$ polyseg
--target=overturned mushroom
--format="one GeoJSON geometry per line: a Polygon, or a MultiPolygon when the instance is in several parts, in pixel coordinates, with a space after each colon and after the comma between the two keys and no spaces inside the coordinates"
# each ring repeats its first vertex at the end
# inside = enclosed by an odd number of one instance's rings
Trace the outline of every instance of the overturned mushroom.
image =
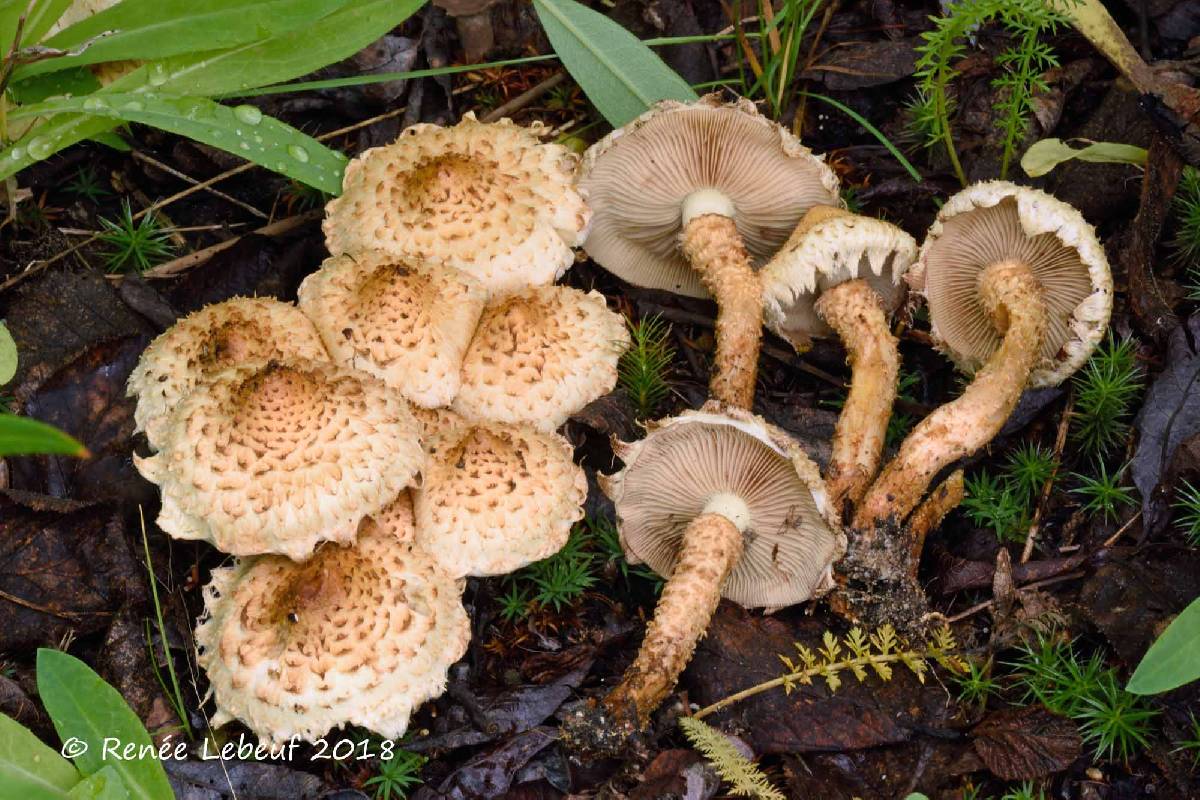
{"type": "Polygon", "coordinates": [[[417,478],[425,457],[419,442],[419,427],[403,400],[377,380],[327,363],[303,361],[271,362],[226,370],[194,389],[170,416],[158,454],[134,462],[141,474],[161,487],[163,501],[157,524],[175,538],[206,540],[233,555],[282,554],[298,560],[308,557],[320,541],[352,541],[362,518],[382,509],[417,478]]]}
{"type": "Polygon", "coordinates": [[[483,422],[475,423],[445,419],[445,427],[428,437],[429,460],[419,489],[413,490],[418,544],[436,556],[454,577],[502,575],[556,553],[567,542],[572,524],[583,516],[583,504],[587,495],[587,481],[582,469],[573,462],[571,445],[558,434],[540,432],[528,426],[483,422]]]}
{"type": "Polygon", "coordinates": [[[299,308],[311,318],[335,361],[377,377],[418,405],[430,407],[447,406],[459,390],[462,361],[486,301],[486,292],[476,280],[450,267],[407,263],[395,256],[377,251],[332,257],[305,279],[299,290],[299,308]]]}
{"type": "Polygon", "coordinates": [[[582,711],[566,724],[566,739],[581,749],[612,751],[630,734],[647,726],[649,717],[675,685],[722,596],[747,607],[779,607],[798,603],[832,589],[831,564],[845,549],[816,467],[788,435],[746,412],[711,404],[698,412],[688,412],[654,425],[644,440],[616,447],[625,468],[601,483],[615,503],[622,545],[629,557],[649,564],[658,574],[669,576],[635,662],[593,715],[582,711]]]}
{"type": "Polygon", "coordinates": [[[145,430],[150,446],[160,448],[169,414],[193,388],[223,370],[256,360],[293,358],[327,360],[328,355],[317,331],[307,317],[296,307],[271,298],[238,297],[220,303],[206,306],[182,319],[153,341],[142,354],[127,383],[127,395],[137,397],[135,416],[136,430],[145,430]]]}
{"type": "Polygon", "coordinates": [[[453,410],[469,419],[516,423],[525,422],[543,431],[553,431],[591,401],[611,391],[616,384],[618,358],[630,346],[630,336],[622,317],[608,309],[599,292],[586,293],[564,286],[531,287],[492,301],[485,309],[463,360],[461,387],[452,404],[453,410]]]}
{"type": "Polygon", "coordinates": [[[702,297],[709,292],[718,304],[717,349],[711,385],[714,398],[747,409],[753,396],[762,318],[762,294],[755,270],[781,247],[806,211],[817,204],[839,205],[838,182],[832,171],[786,130],[758,114],[748,99],[726,106],[712,94],[692,104],[664,102],[593,146],[585,155],[579,182],[596,214],[584,248],[603,267],[635,285],[702,297]]]}
{"type": "Polygon", "coordinates": [[[214,728],[234,719],[242,720],[263,742],[282,743],[294,736],[311,741],[344,724],[360,725],[386,738],[403,736],[413,710],[445,690],[447,669],[466,652],[471,626],[454,581],[427,552],[412,544],[412,520],[403,494],[395,503],[388,530],[365,518],[352,545],[325,544],[304,564],[274,555],[252,557],[213,571],[211,583],[205,588],[205,616],[197,627],[198,662],[206,670],[218,711],[211,720],[214,728]]]}
{"type": "Polygon", "coordinates": [[[762,270],[767,326],[799,348],[806,347],[811,338],[827,336],[836,331],[846,349],[852,372],[851,387],[838,421],[826,480],[832,507],[841,511],[844,502],[857,503],[878,469],[897,388],[899,357],[897,342],[888,325],[888,316],[904,300],[902,277],[917,255],[917,246],[912,237],[891,224],[828,206],[817,206],[807,212],[786,244],[762,270]]]}
{"type": "Polygon", "coordinates": [[[576,156],[561,145],[540,143],[541,126],[518,127],[509,120],[481,124],[469,113],[452,128],[422,123],[406,129],[394,143],[365,151],[346,167],[342,195],[328,204],[323,228],[331,254],[381,250],[409,261],[423,261],[456,268],[476,278],[491,294],[501,294],[527,286],[553,283],[573,262],[573,247],[581,244],[591,213],[573,184],[576,156]]]}

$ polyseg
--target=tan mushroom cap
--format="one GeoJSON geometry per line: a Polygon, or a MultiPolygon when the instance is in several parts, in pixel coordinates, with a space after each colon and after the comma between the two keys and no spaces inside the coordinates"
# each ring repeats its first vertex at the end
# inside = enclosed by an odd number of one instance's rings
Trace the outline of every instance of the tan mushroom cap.
{"type": "Polygon", "coordinates": [[[587,293],[565,286],[532,287],[492,301],[484,311],[463,362],[461,388],[451,407],[469,420],[490,420],[513,423],[526,422],[543,431],[554,431],[574,413],[616,386],[618,358],[630,345],[630,336],[622,316],[607,309],[603,295],[595,291],[587,293]]]}
{"type": "Polygon", "coordinates": [[[488,296],[482,285],[467,275],[453,268],[427,264],[408,263],[393,255],[375,251],[332,257],[304,280],[299,290],[299,308],[312,319],[334,360],[379,378],[417,405],[432,407],[448,405],[459,390],[462,360],[488,296]]]}
{"type": "Polygon", "coordinates": [[[815,204],[841,205],[837,178],[827,165],[785,129],[759,114],[749,99],[726,105],[714,94],[690,104],[665,101],[591,147],[585,154],[578,181],[594,212],[592,228],[584,245],[589,255],[602,266],[632,284],[697,297],[709,296],[677,244],[683,228],[683,207],[689,196],[714,190],[732,204],[734,222],[755,265],[762,265],[783,245],[805,212],[815,204]]]}
{"type": "Polygon", "coordinates": [[[415,708],[444,692],[448,668],[466,653],[471,627],[454,580],[423,549],[399,540],[366,518],[353,545],[324,545],[304,564],[273,555],[248,558],[231,567],[215,569],[205,592],[205,616],[196,629],[199,663],[207,673],[218,710],[212,721],[214,727],[240,719],[264,742],[282,743],[294,736],[311,741],[344,724],[358,724],[388,739],[403,736],[415,708]]]}
{"type": "Polygon", "coordinates": [[[462,427],[443,438],[430,455],[420,488],[413,492],[418,544],[436,556],[453,577],[502,575],[554,554],[567,542],[572,524],[582,517],[588,482],[582,469],[573,462],[571,445],[558,434],[540,432],[526,425],[479,423],[462,427]]]}
{"type": "Polygon", "coordinates": [[[141,474],[161,487],[163,502],[157,524],[175,538],[207,540],[231,555],[282,554],[298,560],[308,557],[320,541],[352,541],[362,518],[381,510],[418,477],[425,458],[419,442],[419,426],[400,397],[377,380],[326,362],[266,362],[227,370],[194,390],[171,416],[159,454],[134,461],[141,474]]]}
{"type": "Polygon", "coordinates": [[[220,303],[207,306],[181,319],[152,342],[142,354],[127,383],[127,395],[137,397],[135,416],[136,430],[145,431],[151,447],[160,448],[168,415],[194,387],[222,370],[256,360],[298,358],[327,361],[328,355],[317,331],[305,315],[293,305],[270,298],[238,297],[220,303]]]}
{"type": "Polygon", "coordinates": [[[810,339],[832,336],[834,332],[816,312],[814,303],[824,290],[849,280],[864,279],[879,296],[886,314],[894,312],[903,301],[905,289],[902,277],[917,257],[917,243],[910,235],[892,224],[877,219],[844,213],[825,218],[806,230],[799,229],[762,270],[765,300],[764,314],[767,325],[771,330],[797,347],[806,346],[810,339]]]}
{"type": "Polygon", "coordinates": [[[626,466],[618,474],[601,478],[601,486],[616,504],[622,544],[628,556],[643,561],[663,577],[673,574],[685,529],[716,497],[738,497],[749,510],[743,553],[722,588],[721,595],[746,607],[782,607],[804,601],[832,589],[831,565],[845,551],[845,541],[827,505],[825,489],[817,467],[788,435],[755,415],[735,409],[710,406],[653,424],[646,438],[631,444],[618,443],[616,453],[626,466]]]}
{"type": "Polygon", "coordinates": [[[573,247],[582,243],[590,218],[590,211],[573,183],[577,157],[562,145],[540,143],[543,126],[521,127],[506,119],[496,123],[480,123],[470,112],[453,128],[421,123],[406,129],[394,143],[365,151],[347,165],[341,196],[328,203],[323,227],[331,254],[382,250],[405,259],[439,263],[469,273],[494,294],[552,282],[573,263],[573,247]]]}
{"type": "Polygon", "coordinates": [[[1107,259],[1093,229],[1076,209],[1041,191],[1002,181],[978,183],[955,195],[944,205],[928,234],[909,279],[915,289],[922,292],[928,301],[933,336],[943,351],[964,371],[973,372],[998,348],[1001,337],[981,304],[977,287],[980,273],[992,263],[1017,260],[1029,266],[1043,289],[1048,315],[1047,332],[1042,342],[1041,357],[1028,380],[1031,387],[1056,386],[1080,367],[1099,343],[1110,318],[1112,305],[1112,279],[1107,259]]]}

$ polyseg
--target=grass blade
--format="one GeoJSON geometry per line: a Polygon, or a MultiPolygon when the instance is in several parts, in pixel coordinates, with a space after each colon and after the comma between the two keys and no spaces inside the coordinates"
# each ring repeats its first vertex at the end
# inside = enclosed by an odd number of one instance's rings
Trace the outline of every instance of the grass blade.
{"type": "Polygon", "coordinates": [[[0,456],[42,454],[55,454],[89,458],[89,451],[75,439],[53,427],[36,420],[7,413],[0,413],[0,456]]]}
{"type": "Polygon", "coordinates": [[[877,139],[911,176],[917,183],[923,180],[921,175],[916,169],[884,134],[857,112],[839,101],[827,96],[804,91],[799,94],[824,102],[844,113],[861,126],[877,139]]]}
{"type": "Polygon", "coordinates": [[[1127,691],[1134,694],[1157,694],[1173,689],[1200,678],[1200,658],[1196,657],[1200,649],[1200,599],[1196,599],[1177,616],[1151,646],[1129,680],[1127,691]]]}

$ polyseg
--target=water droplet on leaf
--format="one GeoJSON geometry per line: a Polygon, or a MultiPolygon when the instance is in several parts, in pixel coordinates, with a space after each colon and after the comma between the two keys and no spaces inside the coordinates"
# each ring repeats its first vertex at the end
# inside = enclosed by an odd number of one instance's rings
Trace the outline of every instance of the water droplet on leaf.
{"type": "Polygon", "coordinates": [[[260,109],[251,105],[244,104],[236,106],[233,110],[235,117],[240,121],[248,125],[257,125],[262,119],[263,115],[260,109]]]}

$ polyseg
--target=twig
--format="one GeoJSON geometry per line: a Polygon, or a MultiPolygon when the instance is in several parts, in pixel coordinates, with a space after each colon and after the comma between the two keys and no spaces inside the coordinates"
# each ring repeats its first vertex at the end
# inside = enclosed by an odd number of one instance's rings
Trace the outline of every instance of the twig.
{"type": "Polygon", "coordinates": [[[1112,547],[1130,527],[1142,517],[1142,511],[1140,508],[1135,514],[1104,542],[1103,547],[1112,547]]]}
{"type": "Polygon", "coordinates": [[[523,108],[565,81],[567,73],[560,71],[551,75],[529,89],[506,102],[481,117],[482,122],[495,122],[506,116],[510,116],[523,108]]]}
{"type": "MultiPolygon", "coordinates": [[[[200,185],[199,181],[140,151],[135,150],[131,153],[133,157],[194,186],[200,185]]],[[[208,185],[204,190],[217,197],[239,207],[257,217],[264,220],[269,220],[268,215],[251,205],[208,185]]]]}
{"type": "MultiPolygon", "coordinates": [[[[1079,578],[1087,574],[1084,570],[1076,571],[1030,583],[1018,588],[1018,593],[1024,591],[1079,578]]],[[[994,598],[971,607],[947,619],[947,625],[959,622],[994,605],[994,598]]]]}
{"type": "Polygon", "coordinates": [[[275,221],[250,232],[185,255],[159,265],[142,273],[141,277],[159,279],[173,277],[205,262],[215,255],[234,246],[246,235],[253,234],[268,236],[279,235],[311,221],[320,219],[323,214],[323,209],[317,209],[275,221]]]}
{"type": "Polygon", "coordinates": [[[1022,552],[1020,563],[1027,563],[1031,557],[1036,539],[1040,528],[1040,521],[1046,504],[1052,491],[1053,485],[1057,477],[1065,446],[1069,424],[1073,411],[1074,395],[1072,391],[1068,396],[1056,433],[1053,467],[1050,474],[1043,485],[1022,552]]]}

